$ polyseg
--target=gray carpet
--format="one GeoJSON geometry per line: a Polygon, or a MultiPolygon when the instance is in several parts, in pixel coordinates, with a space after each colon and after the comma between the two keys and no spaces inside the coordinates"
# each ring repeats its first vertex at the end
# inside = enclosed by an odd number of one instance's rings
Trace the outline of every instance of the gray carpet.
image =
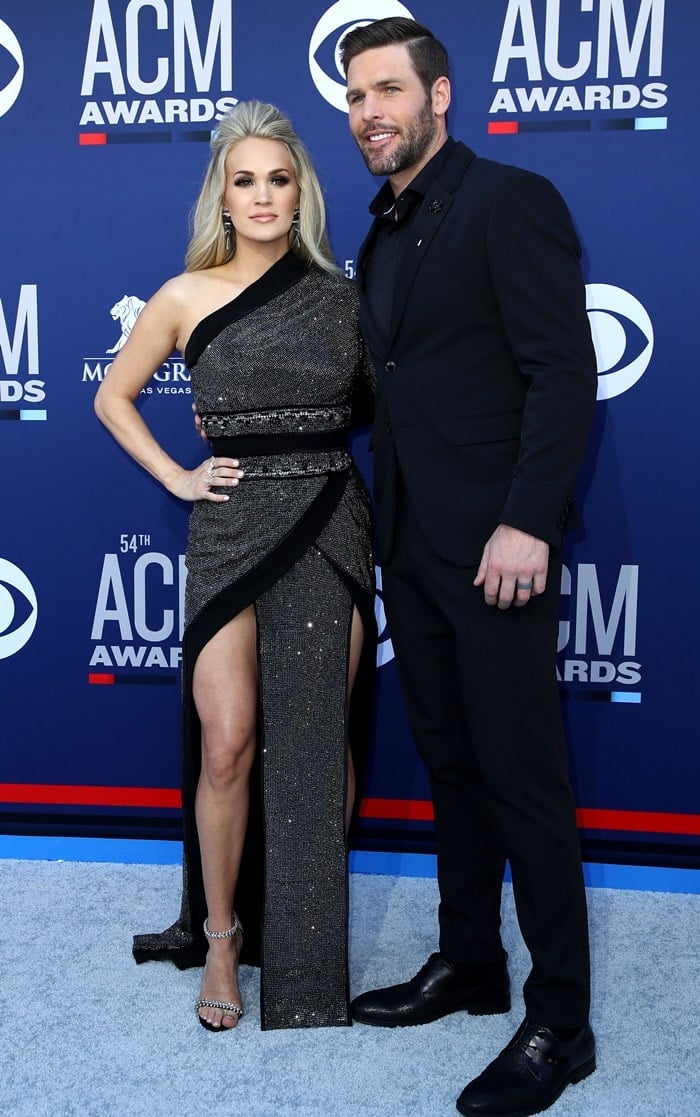
{"type": "MultiPolygon", "coordinates": [[[[451,1117],[459,1090],[494,1056],[516,1028],[523,1014],[520,989],[528,964],[517,930],[510,889],[505,888],[504,940],[510,955],[515,1004],[509,1016],[476,1019],[461,1013],[421,1028],[388,1030],[364,1028],[260,1032],[256,970],[240,970],[247,1015],[233,1034],[211,1035],[197,1025],[193,1008],[198,989],[198,971],[179,972],[167,964],[134,965],[130,952],[130,933],[161,928],[174,917],[179,889],[179,870],[173,867],[0,860],[0,892],[5,910],[0,925],[0,1112],[17,1117],[155,1117],[184,1114],[254,1117],[353,1117],[356,1113],[383,1117],[451,1117]]],[[[594,1026],[598,1039],[598,1071],[584,1082],[569,1088],[551,1111],[554,1117],[696,1117],[700,1110],[700,895],[589,890],[594,976],[594,1026]]],[[[431,880],[356,875],[352,877],[351,975],[353,992],[413,975],[435,945],[436,884],[431,880]]]]}

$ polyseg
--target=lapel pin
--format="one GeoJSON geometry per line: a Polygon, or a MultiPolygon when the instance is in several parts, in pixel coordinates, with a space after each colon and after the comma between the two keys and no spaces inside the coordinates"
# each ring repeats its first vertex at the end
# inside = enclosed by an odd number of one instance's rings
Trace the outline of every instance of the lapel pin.
{"type": "Polygon", "coordinates": [[[444,203],[442,200],[436,199],[430,202],[428,209],[430,213],[435,214],[439,213],[443,209],[444,203]]]}

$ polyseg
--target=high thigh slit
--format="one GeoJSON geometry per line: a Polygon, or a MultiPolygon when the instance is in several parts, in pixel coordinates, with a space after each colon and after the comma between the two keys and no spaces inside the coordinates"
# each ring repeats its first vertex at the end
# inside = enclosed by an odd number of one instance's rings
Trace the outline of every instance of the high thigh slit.
{"type": "Polygon", "coordinates": [[[190,519],[183,647],[183,884],[180,916],[172,928],[134,938],[135,960],[167,959],[181,968],[203,965],[207,947],[202,928],[206,907],[194,806],[201,765],[201,728],[192,695],[193,672],[200,652],[215,633],[248,606],[254,605],[257,625],[258,706],[256,755],[250,782],[250,812],[234,903],[245,931],[240,962],[261,965],[261,1018],[263,1029],[349,1024],[347,957],[347,882],[345,809],[349,733],[359,755],[367,732],[367,692],[373,672],[374,646],[373,570],[367,493],[345,447],[353,393],[372,371],[358,331],[356,295],[348,281],[304,265],[290,253],[228,305],[205,319],[195,329],[185,352],[200,415],[216,456],[237,456],[246,474],[227,502],[196,502],[190,519]],[[350,634],[355,607],[364,626],[364,643],[349,712],[347,698],[350,634]]]}

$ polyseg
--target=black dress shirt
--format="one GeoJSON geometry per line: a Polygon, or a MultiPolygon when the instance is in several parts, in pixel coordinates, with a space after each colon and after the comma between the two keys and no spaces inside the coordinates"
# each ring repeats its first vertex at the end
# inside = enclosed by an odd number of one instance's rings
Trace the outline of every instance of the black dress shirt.
{"type": "Polygon", "coordinates": [[[389,332],[398,265],[414,217],[431,183],[440,173],[454,146],[454,141],[449,137],[440,149],[401,193],[395,199],[390,182],[386,181],[369,206],[370,213],[378,220],[370,254],[366,262],[365,289],[372,314],[385,337],[389,332]]]}

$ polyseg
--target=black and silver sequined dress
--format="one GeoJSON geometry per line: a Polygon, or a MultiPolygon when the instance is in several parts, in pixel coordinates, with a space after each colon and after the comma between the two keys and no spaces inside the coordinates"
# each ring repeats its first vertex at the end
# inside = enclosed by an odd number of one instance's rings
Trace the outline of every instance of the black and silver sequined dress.
{"type": "MultiPolygon", "coordinates": [[[[368,493],[345,448],[354,392],[372,373],[359,331],[355,290],[347,280],[305,265],[290,252],[232,302],[205,318],[194,330],[185,352],[197,405],[215,456],[237,456],[246,475],[227,502],[196,502],[190,519],[183,652],[183,898],[179,921],[162,933],[135,936],[135,960],[169,959],[181,968],[203,964],[207,948],[202,928],[206,910],[193,802],[201,766],[200,726],[192,696],[193,671],[199,651],[226,622],[253,602],[257,620],[259,685],[258,756],[251,785],[251,812],[235,904],[245,930],[242,962],[260,962],[262,1028],[349,1024],[347,964],[347,874],[344,818],[348,735],[347,670],[352,609],[357,606],[365,627],[364,671],[370,676],[374,625],[373,576],[368,493]]],[[[362,665],[353,701],[362,695],[362,665]]]]}

